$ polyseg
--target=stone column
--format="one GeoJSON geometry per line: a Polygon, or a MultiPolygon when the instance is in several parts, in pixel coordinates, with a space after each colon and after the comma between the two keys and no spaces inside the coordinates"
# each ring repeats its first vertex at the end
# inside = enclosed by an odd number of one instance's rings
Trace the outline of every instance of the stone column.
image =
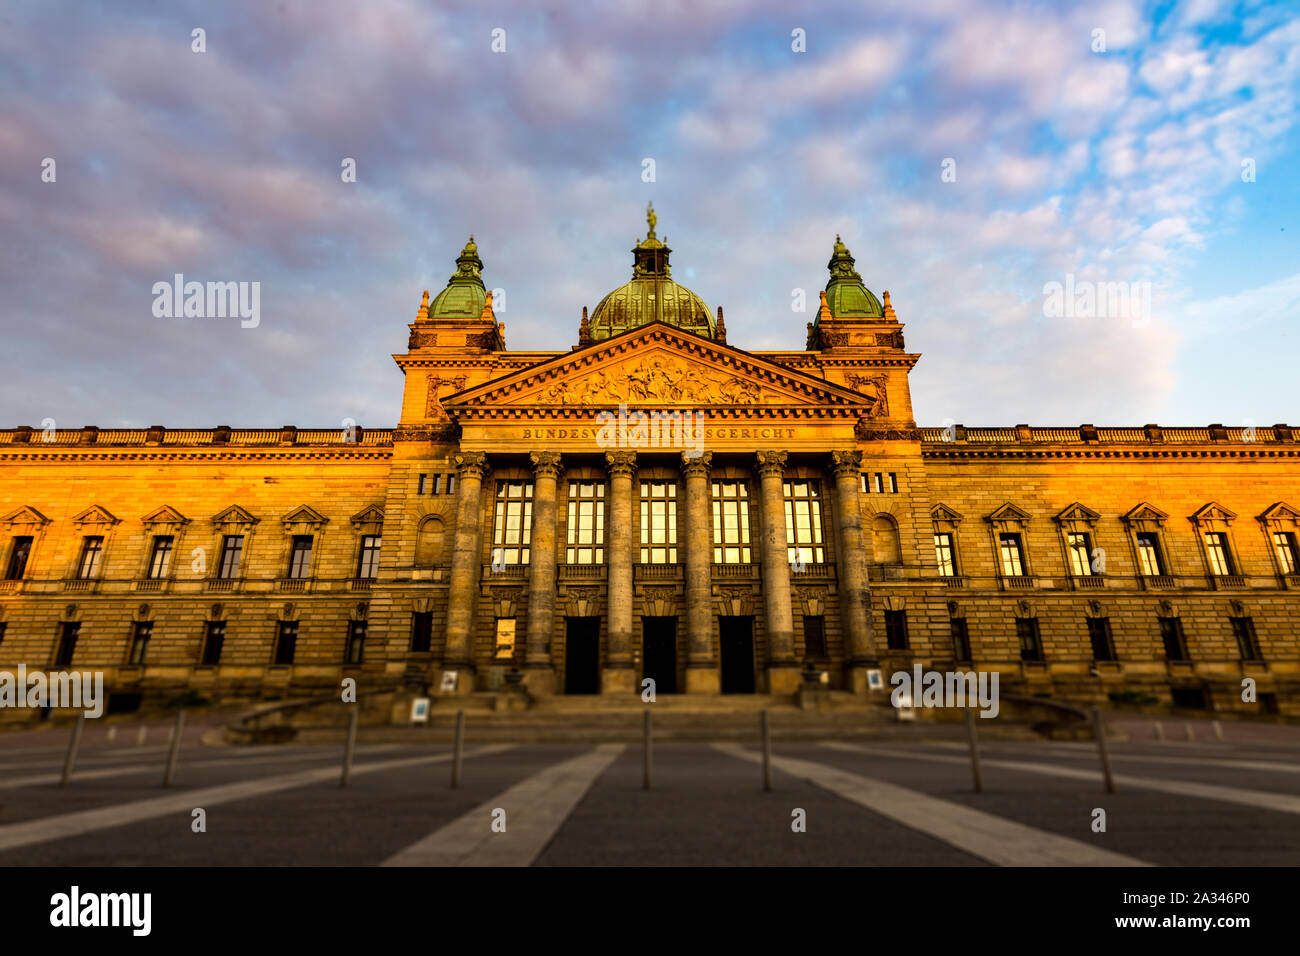
{"type": "Polygon", "coordinates": [[[560,454],[555,452],[535,452],[530,455],[534,468],[534,486],[530,540],[529,588],[524,681],[529,690],[537,694],[550,694],[556,691],[555,673],[550,652],[556,596],[556,535],[557,485],[563,466],[560,454]]]}
{"type": "Polygon", "coordinates": [[[470,693],[473,689],[472,632],[482,558],[480,523],[482,484],[489,471],[487,456],[481,452],[464,452],[455,457],[458,479],[457,518],[449,581],[449,599],[443,669],[459,672],[457,693],[470,693]]]}
{"type": "Polygon", "coordinates": [[[608,574],[607,593],[608,646],[601,688],[603,693],[633,693],[636,689],[636,676],[633,666],[632,644],[633,640],[633,510],[635,506],[633,487],[637,458],[635,451],[612,451],[605,454],[610,481],[610,493],[608,501],[608,537],[606,548],[608,574]]]}
{"type": "Polygon", "coordinates": [[[846,677],[847,690],[863,694],[867,688],[867,670],[877,665],[873,641],[859,500],[861,451],[832,451],[832,468],[835,479],[835,500],[838,522],[839,555],[838,588],[844,630],[847,660],[846,677]]]}
{"type": "Polygon", "coordinates": [[[757,468],[760,478],[762,529],[762,551],[761,558],[765,607],[765,625],[768,647],[769,694],[793,694],[798,691],[800,680],[799,668],[794,656],[793,616],[791,603],[790,572],[787,542],[783,483],[787,452],[766,450],[757,452],[757,468]]]}
{"type": "Polygon", "coordinates": [[[711,453],[705,452],[693,456],[683,453],[682,468],[685,475],[685,579],[688,649],[685,690],[689,693],[720,693],[720,672],[713,647],[712,568],[712,546],[710,484],[711,453]]]}

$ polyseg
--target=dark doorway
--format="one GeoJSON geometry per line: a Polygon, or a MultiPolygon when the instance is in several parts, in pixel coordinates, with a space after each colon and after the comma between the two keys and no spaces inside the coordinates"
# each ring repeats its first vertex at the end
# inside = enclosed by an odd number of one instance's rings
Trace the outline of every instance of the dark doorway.
{"type": "Polygon", "coordinates": [[[755,693],[755,675],[752,618],[723,616],[719,619],[721,662],[721,693],[755,693]]]}
{"type": "Polygon", "coordinates": [[[677,693],[676,617],[643,617],[643,646],[642,650],[643,678],[653,678],[656,695],[677,693]]]}
{"type": "Polygon", "coordinates": [[[599,694],[600,676],[599,647],[599,633],[600,619],[596,617],[568,617],[566,621],[565,676],[565,694],[599,694]]]}

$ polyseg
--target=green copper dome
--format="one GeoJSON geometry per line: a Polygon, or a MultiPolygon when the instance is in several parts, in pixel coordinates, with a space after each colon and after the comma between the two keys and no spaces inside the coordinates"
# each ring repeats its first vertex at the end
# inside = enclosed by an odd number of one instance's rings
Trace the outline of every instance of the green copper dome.
{"type": "Polygon", "coordinates": [[[670,248],[655,235],[656,216],[651,205],[647,210],[648,234],[633,250],[634,258],[633,279],[604,296],[590,317],[590,337],[594,342],[655,321],[661,321],[699,335],[714,337],[714,325],[708,305],[691,290],[673,281],[670,275],[669,260],[670,248]]]}
{"type": "Polygon", "coordinates": [[[486,291],[481,275],[483,264],[479,258],[474,240],[472,235],[457,260],[457,270],[449,279],[447,286],[432,302],[429,309],[429,318],[479,318],[486,302],[486,291]]]}
{"type": "Polygon", "coordinates": [[[827,303],[832,316],[838,318],[884,318],[884,312],[881,303],[871,291],[867,289],[861,277],[854,269],[854,259],[837,234],[831,260],[827,263],[831,275],[826,288],[827,303]]]}

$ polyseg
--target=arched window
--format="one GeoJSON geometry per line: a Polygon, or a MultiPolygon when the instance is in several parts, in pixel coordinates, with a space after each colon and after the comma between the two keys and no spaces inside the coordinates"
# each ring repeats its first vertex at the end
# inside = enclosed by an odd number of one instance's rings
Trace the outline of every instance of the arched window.
{"type": "Polygon", "coordinates": [[[884,514],[878,514],[872,521],[872,534],[874,563],[884,565],[896,565],[901,564],[901,550],[897,525],[892,517],[884,514]]]}

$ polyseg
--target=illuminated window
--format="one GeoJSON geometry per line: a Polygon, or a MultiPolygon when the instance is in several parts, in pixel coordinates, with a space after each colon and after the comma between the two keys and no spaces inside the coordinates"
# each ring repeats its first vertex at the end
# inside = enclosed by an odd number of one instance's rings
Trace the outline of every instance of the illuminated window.
{"type": "Polygon", "coordinates": [[[99,536],[88,536],[83,539],[83,546],[78,566],[78,579],[92,579],[98,577],[101,565],[103,545],[103,538],[99,536]]]}
{"type": "MultiPolygon", "coordinates": [[[[952,534],[945,532],[934,533],[935,550],[940,576],[951,577],[956,576],[952,534]]],[[[959,658],[964,660],[969,658],[959,658]]]]}
{"type": "Polygon", "coordinates": [[[640,563],[664,563],[673,564],[677,562],[677,537],[676,520],[677,514],[676,483],[669,481],[642,481],[640,485],[640,563]]]}
{"type": "Polygon", "coordinates": [[[230,579],[238,577],[240,569],[244,539],[243,535],[224,535],[223,539],[218,570],[218,577],[222,579],[230,579]]]}
{"type": "Polygon", "coordinates": [[[1279,564],[1283,574],[1295,574],[1300,563],[1300,553],[1298,553],[1296,538],[1294,532],[1274,532],[1272,537],[1279,564]]]}
{"type": "Polygon", "coordinates": [[[300,579],[309,577],[313,545],[313,535],[295,535],[292,540],[289,573],[289,578],[300,579]]]}
{"type": "Polygon", "coordinates": [[[1066,532],[1067,549],[1069,556],[1071,573],[1078,578],[1094,574],[1091,562],[1092,545],[1090,535],[1085,532],[1066,532]]]}
{"type": "Polygon", "coordinates": [[[791,563],[810,564],[821,564],[825,562],[823,538],[820,484],[817,480],[793,479],[783,483],[788,551],[788,559],[791,563]]]}
{"type": "Polygon", "coordinates": [[[1024,571],[1023,553],[1020,534],[1015,532],[1004,532],[999,534],[999,542],[1002,572],[1004,576],[1024,576],[1024,571]]]}
{"type": "Polygon", "coordinates": [[[1150,577],[1165,575],[1164,563],[1157,534],[1153,532],[1139,532],[1136,537],[1140,571],[1142,575],[1150,577]]]}
{"type": "Polygon", "coordinates": [[[566,563],[571,564],[603,564],[604,497],[605,487],[603,482],[569,481],[566,563]]]}
{"type": "Polygon", "coordinates": [[[533,496],[533,483],[529,481],[497,481],[492,560],[492,564],[517,565],[528,564],[533,496]]]}
{"type": "Polygon", "coordinates": [[[1212,575],[1229,575],[1234,574],[1233,566],[1225,532],[1205,532],[1204,538],[1208,562],[1212,575]]]}
{"type": "Polygon", "coordinates": [[[361,541],[361,547],[358,564],[357,578],[364,579],[372,579],[377,577],[382,543],[382,537],[378,535],[363,535],[361,541]]]}
{"type": "Polygon", "coordinates": [[[714,563],[727,564],[746,564],[751,563],[750,534],[747,489],[745,482],[729,481],[714,481],[712,485],[714,563]]]}
{"type": "Polygon", "coordinates": [[[173,536],[167,535],[154,536],[148,574],[149,579],[160,579],[169,576],[174,542],[173,536]]]}

